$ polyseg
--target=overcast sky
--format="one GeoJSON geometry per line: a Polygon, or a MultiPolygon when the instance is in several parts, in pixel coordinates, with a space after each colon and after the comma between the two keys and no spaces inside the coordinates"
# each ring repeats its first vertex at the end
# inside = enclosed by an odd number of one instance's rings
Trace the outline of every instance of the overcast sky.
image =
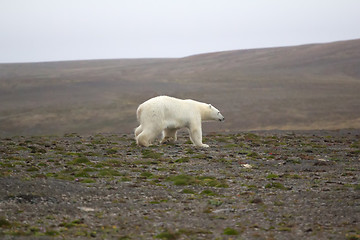
{"type": "Polygon", "coordinates": [[[0,62],[30,62],[91,59],[181,57],[201,53],[228,50],[296,45],[310,43],[319,43],[360,38],[360,0],[169,0],[0,0],[0,62]]]}

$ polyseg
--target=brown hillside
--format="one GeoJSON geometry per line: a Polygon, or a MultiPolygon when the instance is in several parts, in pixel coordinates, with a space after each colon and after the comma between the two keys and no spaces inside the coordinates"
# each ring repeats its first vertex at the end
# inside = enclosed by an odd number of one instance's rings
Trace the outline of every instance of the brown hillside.
{"type": "Polygon", "coordinates": [[[184,98],[190,98],[211,103],[222,111],[226,119],[225,123],[205,123],[205,131],[223,131],[263,129],[325,129],[360,128],[360,39],[326,44],[316,44],[292,47],[232,51],[203,54],[177,59],[127,59],[15,64],[0,64],[0,136],[39,134],[62,134],[66,132],[91,133],[98,132],[131,132],[136,125],[135,111],[139,104],[150,97],[163,94],[184,98]]]}

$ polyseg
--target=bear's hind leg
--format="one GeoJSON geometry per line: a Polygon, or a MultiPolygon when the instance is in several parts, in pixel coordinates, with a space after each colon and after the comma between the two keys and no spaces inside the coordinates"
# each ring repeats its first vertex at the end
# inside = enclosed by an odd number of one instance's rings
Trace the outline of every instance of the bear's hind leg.
{"type": "Polygon", "coordinates": [[[138,145],[144,146],[147,147],[151,145],[153,145],[152,144],[159,134],[161,134],[161,131],[146,130],[145,128],[136,138],[136,141],[138,145]]]}
{"type": "Polygon", "coordinates": [[[135,129],[135,137],[137,137],[143,130],[141,125],[135,129]]]}
{"type": "Polygon", "coordinates": [[[145,132],[141,132],[136,138],[136,141],[137,145],[142,146],[143,146],[147,147],[151,145],[151,144],[148,137],[147,138],[146,134],[143,133],[145,132]]]}

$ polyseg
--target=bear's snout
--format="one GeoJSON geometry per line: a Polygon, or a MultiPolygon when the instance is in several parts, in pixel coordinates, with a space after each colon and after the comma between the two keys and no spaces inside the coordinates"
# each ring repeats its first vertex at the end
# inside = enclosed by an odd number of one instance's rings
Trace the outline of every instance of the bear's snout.
{"type": "Polygon", "coordinates": [[[218,120],[220,121],[224,121],[226,119],[223,117],[218,120]]]}

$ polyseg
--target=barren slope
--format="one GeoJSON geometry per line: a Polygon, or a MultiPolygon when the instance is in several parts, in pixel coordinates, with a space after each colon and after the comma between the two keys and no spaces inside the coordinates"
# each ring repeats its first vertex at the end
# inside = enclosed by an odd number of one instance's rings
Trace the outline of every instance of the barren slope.
{"type": "Polygon", "coordinates": [[[135,111],[138,104],[151,97],[162,94],[185,98],[192,98],[213,104],[222,111],[227,121],[223,124],[206,124],[205,131],[214,131],[264,129],[321,129],[360,128],[360,39],[326,44],[316,44],[292,47],[231,51],[198,55],[179,59],[128,59],[16,64],[0,64],[0,136],[36,134],[62,134],[66,132],[91,133],[98,132],[131,132],[136,125],[135,111]]]}

